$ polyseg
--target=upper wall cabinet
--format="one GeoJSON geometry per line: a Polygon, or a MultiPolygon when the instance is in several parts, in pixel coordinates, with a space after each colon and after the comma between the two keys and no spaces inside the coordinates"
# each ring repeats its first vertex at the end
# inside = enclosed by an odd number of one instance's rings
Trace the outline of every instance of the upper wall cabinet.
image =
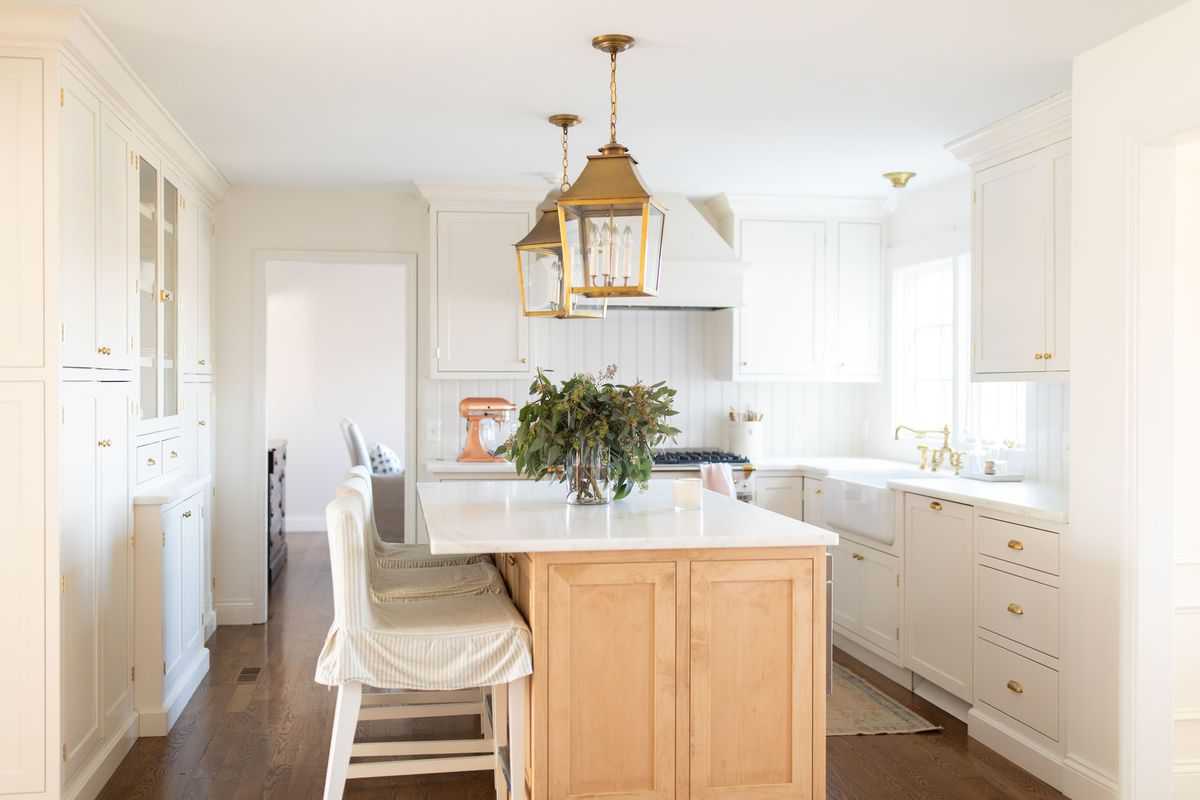
{"type": "Polygon", "coordinates": [[[507,379],[529,375],[533,361],[529,347],[529,321],[521,312],[518,294],[514,245],[532,228],[534,200],[528,202],[506,201],[443,201],[435,197],[431,203],[432,292],[433,350],[431,357],[432,378],[471,379],[507,379]]]}
{"type": "Polygon", "coordinates": [[[882,209],[876,201],[828,198],[721,198],[711,210],[735,244],[745,265],[742,306],[728,314],[731,320],[727,341],[718,343],[716,373],[724,379],[739,381],[843,381],[872,382],[881,380],[883,285],[883,238],[882,209]]]}
{"type": "Polygon", "coordinates": [[[1070,95],[1059,95],[948,146],[954,154],[970,164],[974,173],[972,240],[972,376],[974,380],[1061,380],[1069,373],[1070,183],[1070,95]]]}

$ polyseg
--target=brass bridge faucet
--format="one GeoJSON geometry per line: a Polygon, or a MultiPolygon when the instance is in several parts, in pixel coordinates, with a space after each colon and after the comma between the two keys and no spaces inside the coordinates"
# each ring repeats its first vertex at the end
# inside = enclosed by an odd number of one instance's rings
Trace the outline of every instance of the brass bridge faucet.
{"type": "Polygon", "coordinates": [[[940,430],[921,430],[900,424],[895,431],[894,438],[899,442],[902,429],[913,434],[913,438],[921,440],[928,436],[935,436],[940,434],[943,438],[943,445],[939,448],[933,449],[923,444],[917,446],[921,458],[920,463],[920,469],[924,470],[928,468],[933,472],[937,472],[944,462],[954,469],[955,475],[959,474],[962,464],[962,453],[954,451],[949,445],[951,430],[947,424],[940,430]],[[930,458],[932,452],[932,464],[930,467],[930,458]]]}

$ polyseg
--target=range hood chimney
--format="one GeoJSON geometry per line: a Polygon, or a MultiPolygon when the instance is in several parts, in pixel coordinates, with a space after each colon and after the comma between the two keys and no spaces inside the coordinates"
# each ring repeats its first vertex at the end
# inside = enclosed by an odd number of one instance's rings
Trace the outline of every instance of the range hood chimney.
{"type": "Polygon", "coordinates": [[[684,194],[655,192],[654,198],[668,210],[664,234],[660,295],[652,298],[609,298],[609,308],[678,309],[714,309],[739,307],[741,303],[744,265],[731,247],[684,194]]]}

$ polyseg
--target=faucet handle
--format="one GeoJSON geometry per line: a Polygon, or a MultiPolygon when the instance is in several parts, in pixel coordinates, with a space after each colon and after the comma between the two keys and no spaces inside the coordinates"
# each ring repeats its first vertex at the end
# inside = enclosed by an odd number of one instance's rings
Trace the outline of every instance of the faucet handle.
{"type": "Polygon", "coordinates": [[[956,451],[952,451],[950,455],[949,462],[954,471],[955,475],[959,475],[962,467],[962,461],[964,453],[956,451]]]}
{"type": "Polygon", "coordinates": [[[928,469],[929,446],[922,444],[916,446],[920,454],[920,463],[919,468],[922,470],[928,469]]]}

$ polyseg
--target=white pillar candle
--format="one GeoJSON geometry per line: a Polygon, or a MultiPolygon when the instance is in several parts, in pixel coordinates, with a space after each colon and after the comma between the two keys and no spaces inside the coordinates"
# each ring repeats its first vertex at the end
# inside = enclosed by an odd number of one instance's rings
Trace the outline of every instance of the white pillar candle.
{"type": "Polygon", "coordinates": [[[676,510],[692,510],[702,508],[703,500],[703,486],[700,478],[683,478],[674,480],[673,485],[673,500],[676,510]]]}

